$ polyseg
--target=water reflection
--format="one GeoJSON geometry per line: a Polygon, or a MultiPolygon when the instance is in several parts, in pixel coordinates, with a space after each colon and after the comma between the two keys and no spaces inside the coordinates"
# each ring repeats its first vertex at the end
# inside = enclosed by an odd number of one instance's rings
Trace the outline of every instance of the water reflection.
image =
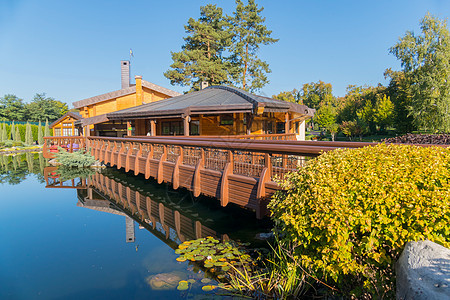
{"type": "Polygon", "coordinates": [[[41,183],[45,180],[42,175],[44,173],[44,169],[47,165],[46,161],[43,157],[42,153],[25,153],[27,154],[5,155],[0,155],[0,184],[5,183],[12,185],[18,184],[26,179],[30,175],[36,175],[41,183]]]}
{"type": "Polygon", "coordinates": [[[47,188],[72,188],[77,190],[78,206],[124,216],[128,242],[134,241],[133,227],[131,220],[136,221],[141,229],[145,228],[174,249],[181,243],[185,241],[210,236],[223,240],[235,239],[249,241],[268,224],[255,218],[251,212],[240,208],[231,206],[225,209],[219,206],[216,200],[203,198],[195,199],[190,191],[172,191],[168,185],[162,185],[150,180],[146,180],[141,176],[128,175],[112,169],[93,171],[92,175],[77,177],[77,173],[72,173],[72,178],[56,167],[46,167],[44,171],[47,188]]]}
{"type": "MultiPolygon", "coordinates": [[[[179,278],[201,280],[205,274],[192,262],[179,263],[175,260],[177,256],[167,245],[174,249],[181,241],[210,236],[220,239],[251,241],[256,233],[263,231],[263,222],[255,219],[253,212],[230,206],[223,209],[216,199],[195,198],[187,190],[173,191],[170,186],[112,169],[97,171],[58,168],[47,165],[40,154],[29,154],[12,156],[0,156],[0,184],[2,206],[0,228],[9,228],[0,232],[1,239],[9,242],[0,250],[0,280],[12,288],[0,288],[0,298],[7,298],[11,295],[22,295],[21,299],[35,298],[42,294],[48,299],[76,299],[89,298],[124,299],[128,298],[159,299],[190,298],[172,286],[159,286],[166,280],[179,278]],[[36,185],[36,176],[41,183],[36,185]],[[77,281],[76,285],[66,283],[77,281]]],[[[189,292],[195,295],[203,294],[200,285],[189,292]]]]}

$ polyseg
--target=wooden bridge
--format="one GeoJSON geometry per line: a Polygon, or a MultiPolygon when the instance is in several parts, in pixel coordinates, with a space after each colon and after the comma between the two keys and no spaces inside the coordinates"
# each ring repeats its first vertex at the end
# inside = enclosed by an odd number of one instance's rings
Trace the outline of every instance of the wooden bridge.
{"type": "Polygon", "coordinates": [[[153,177],[158,183],[167,182],[171,183],[174,189],[185,188],[193,192],[195,198],[202,194],[217,198],[223,206],[233,203],[255,211],[259,219],[267,214],[267,205],[269,197],[280,188],[274,178],[283,178],[286,173],[296,170],[304,165],[307,160],[317,156],[324,152],[333,150],[337,148],[350,148],[374,145],[377,143],[345,142],[323,142],[256,139],[253,135],[253,139],[222,137],[137,137],[119,138],[97,137],[47,137],[44,146],[44,157],[49,158],[54,155],[48,150],[55,145],[64,146],[69,152],[87,146],[95,158],[102,162],[118,169],[123,169],[127,172],[132,171],[135,175],[142,174],[147,178],[153,177]]]}

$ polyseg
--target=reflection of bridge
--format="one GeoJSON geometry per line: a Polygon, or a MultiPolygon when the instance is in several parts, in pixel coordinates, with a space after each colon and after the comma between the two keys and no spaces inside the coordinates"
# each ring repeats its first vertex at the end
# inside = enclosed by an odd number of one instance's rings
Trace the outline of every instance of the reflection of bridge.
{"type": "Polygon", "coordinates": [[[150,231],[156,236],[169,244],[175,245],[184,241],[204,237],[211,236],[227,240],[228,238],[227,234],[221,235],[214,230],[204,225],[201,220],[154,200],[148,195],[146,195],[127,185],[105,175],[98,173],[92,175],[87,179],[76,178],[64,181],[60,180],[60,175],[56,174],[57,167],[46,167],[45,172],[46,188],[68,188],[77,189],[78,202],[77,206],[118,215],[126,217],[126,242],[133,242],[135,240],[133,220],[150,231]]]}
{"type": "Polygon", "coordinates": [[[218,237],[218,234],[213,230],[207,227],[197,220],[193,219],[177,210],[174,210],[162,203],[152,200],[151,197],[131,188],[104,175],[98,173],[89,179],[89,186],[94,188],[100,195],[104,195],[110,199],[119,207],[132,216],[136,220],[164,234],[165,238],[178,243],[187,240],[195,239],[208,236],[218,237]]]}

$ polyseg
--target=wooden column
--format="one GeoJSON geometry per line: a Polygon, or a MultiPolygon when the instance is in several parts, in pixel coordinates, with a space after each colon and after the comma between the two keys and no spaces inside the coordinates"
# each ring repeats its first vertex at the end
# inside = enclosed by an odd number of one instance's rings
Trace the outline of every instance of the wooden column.
{"type": "Polygon", "coordinates": [[[220,198],[221,206],[225,207],[228,204],[229,200],[229,192],[228,177],[233,174],[233,168],[234,164],[233,153],[230,151],[228,151],[228,160],[222,173],[221,183],[220,198]]]}
{"type": "Polygon", "coordinates": [[[189,136],[189,121],[190,117],[189,116],[185,116],[183,119],[184,123],[184,136],[189,136]]]}
{"type": "Polygon", "coordinates": [[[131,136],[132,134],[131,126],[131,122],[129,121],[127,121],[127,136],[131,136]]]}
{"type": "Polygon", "coordinates": [[[289,113],[285,113],[285,134],[288,134],[290,132],[289,113]]]}
{"type": "Polygon", "coordinates": [[[156,136],[156,124],[155,120],[151,120],[150,123],[151,136],[156,136]]]}

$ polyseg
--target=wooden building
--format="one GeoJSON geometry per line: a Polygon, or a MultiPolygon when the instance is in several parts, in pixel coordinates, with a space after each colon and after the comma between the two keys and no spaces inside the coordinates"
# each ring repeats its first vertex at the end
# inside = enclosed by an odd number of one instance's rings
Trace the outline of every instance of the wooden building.
{"type": "Polygon", "coordinates": [[[107,114],[113,112],[133,107],[139,106],[143,104],[156,102],[165,99],[180,95],[181,94],[171,90],[157,85],[142,79],[142,76],[135,76],[135,84],[130,84],[130,61],[121,61],[121,75],[122,85],[120,90],[115,91],[92,97],[83,100],[77,101],[73,103],[74,108],[79,109],[82,118],[81,123],[84,129],[86,136],[100,136],[121,137],[127,135],[127,127],[126,123],[115,120],[111,121],[107,118],[107,114]]]}
{"type": "Polygon", "coordinates": [[[128,135],[136,135],[169,136],[180,135],[189,136],[193,135],[214,136],[260,134],[272,134],[293,133],[297,134],[297,139],[304,140],[305,132],[305,120],[313,116],[314,110],[307,107],[307,106],[255,95],[239,89],[225,86],[212,86],[199,91],[171,98],[105,114],[110,122],[127,122],[129,129],[128,135]]]}
{"type": "Polygon", "coordinates": [[[53,136],[77,136],[82,134],[82,131],[80,121],[82,117],[79,113],[75,112],[69,112],[64,115],[52,123],[48,126],[53,130],[53,136]]]}

